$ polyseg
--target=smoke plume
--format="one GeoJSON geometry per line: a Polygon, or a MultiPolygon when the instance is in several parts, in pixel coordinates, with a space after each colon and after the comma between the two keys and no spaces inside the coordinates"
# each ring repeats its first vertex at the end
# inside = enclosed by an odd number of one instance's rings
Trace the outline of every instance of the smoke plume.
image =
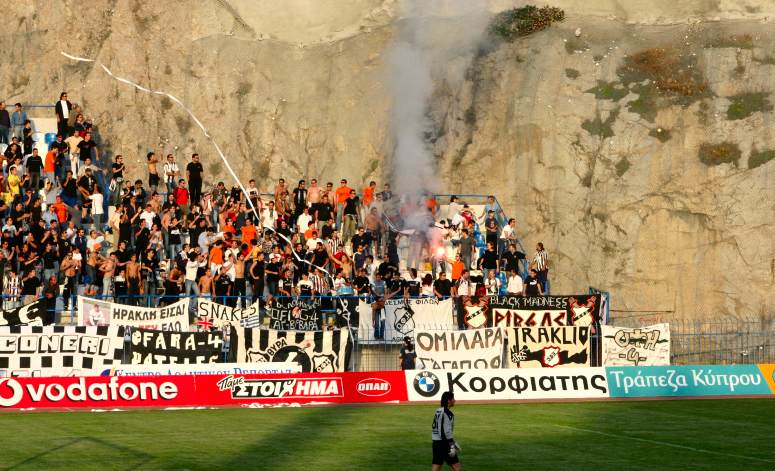
{"type": "Polygon", "coordinates": [[[392,158],[392,187],[400,194],[420,195],[441,190],[434,157],[425,136],[432,129],[429,114],[430,100],[434,91],[433,75],[454,85],[462,80],[488,21],[487,2],[483,0],[404,0],[396,39],[388,54],[388,82],[392,98],[391,123],[391,137],[395,145],[392,158]]]}

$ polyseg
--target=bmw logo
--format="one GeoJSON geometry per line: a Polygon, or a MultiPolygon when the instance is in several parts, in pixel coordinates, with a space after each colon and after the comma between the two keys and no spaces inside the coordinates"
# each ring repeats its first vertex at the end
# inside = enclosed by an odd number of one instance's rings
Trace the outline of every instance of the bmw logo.
{"type": "Polygon", "coordinates": [[[423,397],[432,397],[440,390],[440,382],[438,377],[433,373],[429,371],[422,371],[416,375],[413,383],[415,391],[423,397]]]}

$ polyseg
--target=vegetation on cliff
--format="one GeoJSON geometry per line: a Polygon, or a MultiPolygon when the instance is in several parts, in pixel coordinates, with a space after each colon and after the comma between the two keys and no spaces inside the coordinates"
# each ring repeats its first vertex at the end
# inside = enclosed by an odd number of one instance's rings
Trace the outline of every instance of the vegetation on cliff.
{"type": "Polygon", "coordinates": [[[491,22],[489,28],[489,32],[495,36],[510,42],[522,36],[526,36],[535,32],[540,31],[548,27],[555,22],[562,22],[565,18],[565,13],[562,9],[548,6],[540,8],[533,5],[525,5],[527,6],[504,11],[496,15],[491,22]]]}

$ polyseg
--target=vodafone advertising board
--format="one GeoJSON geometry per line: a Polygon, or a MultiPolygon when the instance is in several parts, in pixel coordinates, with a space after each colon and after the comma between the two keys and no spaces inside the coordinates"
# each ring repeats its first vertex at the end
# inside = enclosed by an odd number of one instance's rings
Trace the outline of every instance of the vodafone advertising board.
{"type": "Polygon", "coordinates": [[[0,409],[15,409],[132,408],[249,406],[253,404],[282,404],[395,402],[407,400],[406,384],[403,371],[361,373],[242,375],[238,374],[161,376],[142,377],[130,376],[96,377],[0,378],[0,409]]]}
{"type": "Polygon", "coordinates": [[[591,398],[609,398],[609,391],[604,368],[566,368],[562,370],[553,370],[546,368],[527,368],[523,369],[442,370],[405,371],[408,397],[409,402],[438,402],[445,391],[453,391],[456,400],[483,401],[547,400],[591,398]]]}

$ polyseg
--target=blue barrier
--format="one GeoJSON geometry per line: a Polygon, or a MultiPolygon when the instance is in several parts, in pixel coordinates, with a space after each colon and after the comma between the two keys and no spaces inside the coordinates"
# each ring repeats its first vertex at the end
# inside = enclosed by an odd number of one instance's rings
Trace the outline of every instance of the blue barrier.
{"type": "Polygon", "coordinates": [[[766,379],[757,365],[744,364],[740,365],[707,365],[673,366],[621,367],[605,367],[611,397],[625,398],[638,397],[684,397],[737,395],[741,396],[762,395],[772,395],[766,379]]]}

